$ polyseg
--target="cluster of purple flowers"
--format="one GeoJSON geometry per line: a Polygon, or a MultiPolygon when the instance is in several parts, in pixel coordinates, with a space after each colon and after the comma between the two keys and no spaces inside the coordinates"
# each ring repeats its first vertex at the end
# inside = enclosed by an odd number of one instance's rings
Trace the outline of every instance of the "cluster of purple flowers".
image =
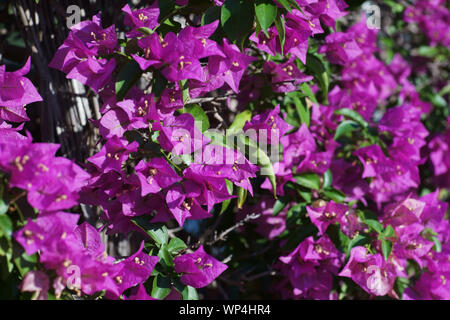
{"type": "Polygon", "coordinates": [[[9,184],[11,188],[18,188],[26,191],[28,202],[35,208],[43,212],[50,212],[70,208],[78,204],[79,197],[78,192],[86,183],[89,176],[79,167],[69,160],[55,155],[59,147],[58,145],[46,143],[33,143],[30,135],[25,136],[19,133],[23,126],[23,122],[29,120],[24,106],[34,102],[43,100],[29,79],[23,76],[30,71],[30,58],[25,65],[22,69],[14,72],[5,72],[5,66],[0,67],[1,77],[0,130],[0,170],[9,175],[9,184]],[[19,127],[14,127],[6,121],[20,123],[19,127]]]}
{"type": "Polygon", "coordinates": [[[440,44],[447,47],[450,46],[450,31],[448,23],[450,16],[450,12],[446,6],[446,0],[421,0],[415,2],[413,6],[406,8],[404,15],[404,20],[409,23],[417,23],[420,28],[430,40],[430,44],[433,45],[440,44]]]}
{"type": "MultiPolygon", "coordinates": [[[[346,194],[346,201],[358,200],[366,205],[377,204],[371,209],[379,215],[384,227],[392,226],[393,249],[386,261],[382,254],[381,241],[375,239],[370,250],[366,247],[358,246],[353,248],[347,263],[325,233],[329,225],[338,224],[342,232],[352,239],[370,230],[350,205],[320,200],[306,208],[309,219],[318,229],[318,238],[307,238],[277,265],[286,278],[277,288],[291,288],[283,291],[283,296],[291,298],[334,299],[338,297],[333,289],[333,275],[350,278],[372,296],[388,295],[399,298],[393,289],[396,279],[410,277],[406,271],[406,260],[413,259],[422,269],[429,270],[422,275],[415,286],[405,291],[404,298],[419,299],[448,299],[446,265],[444,261],[450,257],[446,252],[448,223],[443,217],[448,205],[438,199],[438,191],[419,198],[414,195],[420,184],[419,167],[429,159],[423,152],[427,143],[426,139],[429,133],[421,121],[421,116],[431,111],[431,104],[420,100],[418,93],[408,79],[411,69],[398,53],[388,66],[373,55],[378,51],[376,30],[369,30],[363,20],[343,32],[337,32],[327,36],[319,52],[324,53],[329,61],[342,66],[341,85],[333,88],[329,95],[329,106],[313,104],[310,127],[304,124],[295,132],[285,135],[281,140],[283,151],[282,161],[278,163],[277,182],[277,195],[284,195],[283,185],[289,182],[295,182],[295,174],[308,172],[322,174],[329,170],[333,173],[333,186],[346,194]],[[350,155],[342,156],[343,146],[334,139],[338,125],[345,119],[335,112],[344,108],[354,110],[362,116],[361,122],[379,132],[378,140],[359,140],[354,142],[350,155]],[[384,106],[395,93],[401,103],[396,107],[387,109],[379,120],[374,115],[377,106],[384,106]],[[433,236],[441,243],[443,249],[434,247],[433,236]]],[[[442,187],[448,187],[448,147],[449,137],[447,133],[434,137],[429,144],[430,158],[442,187]]],[[[296,203],[291,203],[275,218],[270,214],[264,215],[256,222],[259,226],[258,232],[269,237],[274,232],[278,234],[285,230],[284,215],[296,203]]],[[[263,201],[250,210],[266,212],[267,202],[263,201]]],[[[272,188],[267,180],[263,187],[272,188]]]]}
{"type": "MultiPolygon", "coordinates": [[[[209,219],[214,206],[236,197],[230,189],[230,184],[254,195],[252,181],[268,162],[253,164],[244,151],[212,137],[185,107],[191,99],[202,98],[218,91],[235,95],[241,107],[258,100],[268,86],[276,94],[295,92],[301,84],[315,78],[303,73],[299,61],[307,66],[308,44],[314,35],[324,33],[323,27],[335,28],[336,20],[345,15],[347,6],[343,0],[295,0],[296,6],[279,17],[283,23],[283,36],[277,23],[250,36],[251,47],[243,50],[225,38],[219,42],[212,40],[220,21],[194,27],[188,24],[178,32],[160,33],[160,11],[157,0],[147,8],[132,11],[128,5],[122,8],[125,15],[126,39],[119,39],[115,26],[102,28],[100,15],[74,26],[49,65],[91,88],[101,98],[100,119],[93,121],[100,133],[99,150],[87,159],[86,172],[70,160],[56,156],[58,145],[32,142],[31,135],[20,135],[24,124],[14,127],[8,122],[21,123],[28,120],[24,106],[42,99],[26,75],[30,69],[30,60],[20,71],[8,72],[0,65],[0,170],[7,174],[10,187],[25,190],[29,204],[38,211],[38,216],[13,235],[29,255],[38,253],[43,270],[30,271],[23,280],[21,291],[38,292],[41,299],[45,299],[51,286],[58,297],[67,288],[81,294],[92,295],[103,290],[109,299],[152,299],[144,285],[165,257],[147,249],[144,240],[136,253],[122,260],[107,255],[100,232],[128,235],[131,231],[149,237],[135,221],[142,218],[150,224],[174,221],[182,228],[188,220],[209,219]],[[119,74],[131,64],[138,66],[138,76],[151,72],[151,90],[142,90],[135,82],[121,98],[117,93],[119,74]],[[86,223],[79,224],[80,215],[65,212],[80,203],[101,207],[103,227],[98,229],[86,223]],[[165,84],[160,92],[155,88],[160,80],[165,84]],[[273,57],[258,64],[265,55],[273,57]],[[51,278],[44,270],[53,270],[51,278]]],[[[400,298],[394,286],[402,278],[409,283],[401,299],[450,299],[450,225],[445,215],[449,205],[439,199],[439,190],[426,194],[418,192],[421,182],[419,166],[431,163],[436,187],[450,188],[450,131],[431,136],[420,119],[432,111],[432,104],[422,100],[409,78],[412,72],[407,62],[397,53],[389,65],[378,58],[377,30],[368,29],[364,18],[345,31],[328,34],[316,52],[340,69],[340,80],[327,95],[324,104],[306,99],[310,119],[294,129],[278,103],[274,108],[255,114],[242,124],[243,131],[266,132],[269,145],[281,145],[280,160],[271,164],[274,172],[259,187],[269,191],[260,195],[256,204],[244,207],[237,215],[238,221],[250,213],[260,213],[254,221],[256,233],[273,241],[288,230],[287,213],[299,204],[290,200],[274,215],[277,197],[296,199],[300,192],[289,187],[303,175],[317,176],[321,185],[326,174],[333,176],[329,187],[345,195],[341,202],[324,196],[316,187],[305,197],[304,217],[315,231],[280,256],[274,265],[282,280],[272,286],[282,297],[292,299],[339,299],[336,288],[349,278],[369,295],[400,298]],[[336,226],[340,237],[350,248],[347,257],[328,231],[336,226]],[[343,138],[338,134],[343,125],[352,125],[352,132],[343,138]],[[375,214],[376,219],[367,219],[360,205],[375,214]],[[409,273],[411,260],[418,266],[416,274],[409,273]],[[365,245],[353,245],[369,238],[365,245]]],[[[194,252],[188,248],[173,253],[172,275],[177,274],[183,285],[199,288],[209,285],[227,269],[226,265],[206,253],[202,245],[194,252]]],[[[448,33],[436,31],[447,29],[448,9],[439,1],[421,1],[405,11],[405,21],[419,23],[433,44],[449,45],[448,33]]],[[[167,299],[180,298],[172,287],[167,299]]],[[[188,0],[177,0],[177,6],[188,6],[188,0]]],[[[214,0],[215,6],[222,6],[225,1],[214,0]]],[[[313,94],[318,92],[319,86],[312,86],[313,94]]],[[[273,1],[280,9],[285,5],[273,1]]]]}

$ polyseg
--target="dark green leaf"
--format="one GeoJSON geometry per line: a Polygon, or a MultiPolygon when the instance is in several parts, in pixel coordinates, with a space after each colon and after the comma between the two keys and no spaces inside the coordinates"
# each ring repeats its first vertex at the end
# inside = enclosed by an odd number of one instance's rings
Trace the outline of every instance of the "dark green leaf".
{"type": "Polygon", "coordinates": [[[170,279],[161,275],[159,275],[154,278],[152,290],[152,294],[151,295],[153,298],[162,300],[168,296],[171,291],[171,283],[170,279]]]}
{"type": "MultiPolygon", "coordinates": [[[[231,195],[233,194],[234,188],[234,184],[230,181],[227,179],[225,179],[226,184],[228,193],[231,195]]],[[[231,199],[229,199],[224,201],[223,200],[221,209],[220,214],[222,214],[226,211],[229,206],[231,202],[231,199]]]]}
{"type": "Polygon", "coordinates": [[[433,235],[432,240],[434,243],[434,250],[439,253],[440,252],[442,251],[442,245],[439,239],[437,238],[439,237],[434,236],[433,235]]]}
{"type": "Polygon", "coordinates": [[[341,122],[337,128],[335,133],[334,140],[337,140],[343,136],[347,135],[347,134],[352,132],[356,130],[360,127],[355,121],[350,120],[346,120],[342,122],[341,122]]]}
{"type": "Polygon", "coordinates": [[[312,54],[308,54],[306,64],[307,69],[312,73],[318,82],[320,88],[322,92],[322,99],[324,104],[328,104],[327,100],[329,88],[329,77],[324,65],[321,60],[312,54]]]}
{"type": "Polygon", "coordinates": [[[165,225],[159,223],[155,224],[153,224],[149,222],[149,218],[145,216],[139,216],[132,219],[131,220],[133,223],[139,227],[149,235],[158,245],[167,244],[169,238],[167,229],[165,225]]]}
{"type": "Polygon", "coordinates": [[[34,254],[30,256],[23,252],[21,256],[16,257],[14,260],[16,266],[21,276],[24,276],[27,272],[36,268],[36,266],[38,259],[36,254],[34,254]]]}
{"type": "Polygon", "coordinates": [[[247,190],[241,187],[238,187],[238,207],[240,210],[243,206],[247,197],[247,190]]]}
{"type": "Polygon", "coordinates": [[[360,114],[356,111],[351,109],[345,108],[335,111],[335,114],[342,115],[352,120],[353,120],[363,127],[365,128],[368,127],[368,124],[360,114]]]}
{"type": "Polygon", "coordinates": [[[280,15],[279,14],[275,20],[275,25],[277,29],[278,35],[280,42],[281,54],[284,55],[284,50],[286,34],[285,25],[285,21],[283,16],[280,15]]]}
{"type": "Polygon", "coordinates": [[[364,235],[357,235],[349,241],[347,250],[347,254],[350,254],[351,249],[358,246],[363,246],[366,244],[370,243],[371,239],[368,237],[364,235]]]}
{"type": "Polygon", "coordinates": [[[140,27],[142,28],[138,28],[137,31],[141,32],[143,35],[147,36],[152,34],[153,32],[152,30],[146,27],[140,27]]]}
{"type": "Polygon", "coordinates": [[[228,36],[231,41],[232,41],[240,47],[247,36],[251,31],[254,21],[254,17],[253,6],[251,2],[246,0],[226,0],[221,9],[221,24],[225,32],[228,36]]]}
{"type": "Polygon", "coordinates": [[[0,228],[3,232],[5,234],[9,237],[11,236],[13,229],[13,224],[11,220],[8,215],[4,214],[1,214],[0,217],[0,228]]]}
{"type": "Polygon", "coordinates": [[[190,286],[186,286],[184,290],[181,293],[184,301],[185,300],[197,300],[199,299],[198,294],[196,289],[190,286]]]}
{"type": "Polygon", "coordinates": [[[186,249],[187,247],[187,246],[184,242],[184,241],[178,238],[172,238],[169,243],[167,247],[167,249],[169,252],[174,254],[181,250],[186,249]]]}
{"type": "Polygon", "coordinates": [[[277,215],[286,207],[287,203],[287,199],[286,198],[282,198],[277,200],[276,201],[273,208],[273,215],[277,215]]]}
{"type": "Polygon", "coordinates": [[[159,71],[155,71],[153,74],[154,79],[153,88],[153,92],[155,95],[155,97],[160,97],[162,93],[166,87],[168,81],[159,71]]]}
{"type": "Polygon", "coordinates": [[[233,122],[230,126],[227,131],[227,135],[232,135],[236,134],[241,130],[242,130],[244,126],[247,121],[251,120],[252,116],[252,112],[250,110],[246,110],[242,112],[238,114],[237,114],[233,122]]]}
{"type": "Polygon", "coordinates": [[[158,257],[160,257],[163,262],[164,262],[166,266],[173,267],[174,265],[173,258],[169,251],[169,250],[166,244],[163,244],[160,249],[158,253],[158,257]]]}
{"type": "Polygon", "coordinates": [[[333,179],[332,173],[330,169],[329,169],[324,173],[323,178],[323,184],[322,188],[325,189],[327,189],[331,187],[333,179]]]}
{"type": "Polygon", "coordinates": [[[302,83],[300,86],[301,91],[313,102],[315,103],[319,103],[318,102],[312,90],[308,84],[306,83],[302,83]]]}
{"type": "Polygon", "coordinates": [[[142,74],[142,71],[138,63],[133,60],[127,63],[121,70],[118,75],[116,84],[115,85],[115,89],[118,102],[119,101],[123,100],[126,95],[131,88],[136,84],[142,74]]]}
{"type": "Polygon", "coordinates": [[[376,220],[371,219],[368,219],[364,220],[365,225],[366,224],[375,231],[380,234],[381,233],[382,233],[384,228],[382,224],[376,220]]]}
{"type": "Polygon", "coordinates": [[[319,190],[320,188],[320,179],[318,175],[314,173],[304,173],[294,177],[297,183],[298,184],[305,187],[310,189],[319,190]]]}
{"type": "Polygon", "coordinates": [[[195,119],[195,123],[200,131],[203,132],[209,129],[210,125],[210,123],[208,117],[203,109],[199,105],[193,104],[195,105],[189,105],[184,107],[183,110],[184,113],[188,113],[192,115],[195,119]]]}
{"type": "Polygon", "coordinates": [[[275,19],[277,15],[277,8],[273,1],[274,0],[256,0],[255,3],[255,13],[259,23],[266,36],[269,36],[267,32],[268,28],[271,26],[275,19]]]}
{"type": "Polygon", "coordinates": [[[6,214],[8,210],[8,208],[9,208],[7,204],[4,200],[0,199],[0,215],[6,214]]]}
{"type": "Polygon", "coordinates": [[[277,0],[279,4],[280,3],[288,12],[291,12],[292,10],[292,8],[291,8],[288,0],[277,0]]]}
{"type": "Polygon", "coordinates": [[[296,110],[299,116],[299,118],[302,124],[306,124],[307,127],[309,127],[310,121],[310,112],[309,110],[302,102],[298,97],[294,97],[293,100],[296,107],[296,110]]]}
{"type": "Polygon", "coordinates": [[[382,240],[382,249],[383,255],[386,261],[387,261],[391,253],[393,246],[392,242],[388,240],[382,240]]]}
{"type": "Polygon", "coordinates": [[[345,201],[346,197],[346,195],[337,189],[331,188],[329,189],[324,190],[324,193],[327,197],[336,202],[340,202],[341,203],[345,201]]]}
{"type": "Polygon", "coordinates": [[[388,225],[383,233],[384,237],[387,238],[393,237],[395,234],[395,232],[392,226],[390,225],[388,225]]]}

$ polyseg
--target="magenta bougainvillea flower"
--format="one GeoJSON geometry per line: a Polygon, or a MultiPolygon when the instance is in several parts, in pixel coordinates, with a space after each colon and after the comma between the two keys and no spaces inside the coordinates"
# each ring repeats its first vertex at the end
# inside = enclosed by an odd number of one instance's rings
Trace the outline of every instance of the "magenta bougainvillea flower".
{"type": "Polygon", "coordinates": [[[234,92],[239,92],[239,85],[242,77],[248,66],[256,59],[241,52],[237,46],[229,43],[227,39],[224,39],[222,48],[223,54],[222,56],[215,55],[210,58],[209,69],[210,73],[214,75],[222,74],[221,75],[225,83],[227,83],[234,92]]]}
{"type": "Polygon", "coordinates": [[[394,267],[388,262],[385,262],[383,258],[380,254],[369,254],[365,247],[354,247],[351,251],[349,260],[343,270],[338,275],[351,278],[354,281],[367,292],[372,295],[383,296],[387,294],[395,296],[393,289],[393,287],[396,275],[394,267]]]}
{"type": "Polygon", "coordinates": [[[37,101],[42,101],[42,98],[37,91],[31,81],[23,76],[30,72],[30,65],[31,61],[29,57],[23,68],[14,72],[6,72],[4,65],[0,66],[0,120],[4,120],[14,122],[23,122],[28,120],[24,106],[37,101]]]}
{"type": "Polygon", "coordinates": [[[155,123],[152,129],[158,130],[159,132],[158,140],[164,150],[171,152],[177,155],[186,154],[190,154],[200,149],[211,141],[208,138],[204,137],[195,124],[195,120],[192,115],[187,112],[176,117],[169,117],[163,121],[163,124],[155,123]]]}
{"type": "Polygon", "coordinates": [[[91,21],[86,21],[72,27],[68,37],[60,47],[49,65],[51,67],[62,71],[66,73],[68,78],[77,80],[84,84],[89,86],[96,92],[103,88],[111,79],[112,74],[116,66],[115,59],[98,59],[96,55],[102,55],[112,53],[117,47],[117,35],[115,34],[114,25],[104,30],[101,26],[100,15],[96,15],[91,21]]]}
{"type": "Polygon", "coordinates": [[[342,263],[342,255],[335,247],[326,235],[316,241],[311,237],[306,239],[295,249],[289,255],[280,257],[280,263],[279,267],[282,273],[286,275],[289,281],[289,287],[284,289],[288,292],[285,293],[286,297],[297,299],[334,299],[330,293],[333,279],[332,275],[337,273],[342,263]]]}
{"type": "Polygon", "coordinates": [[[348,206],[330,201],[329,203],[319,200],[318,203],[312,206],[307,206],[306,208],[309,216],[312,222],[318,229],[320,234],[324,234],[326,230],[329,225],[338,221],[345,215],[348,210],[348,206]]]}
{"type": "Polygon", "coordinates": [[[355,40],[355,35],[348,33],[342,33],[338,32],[329,35],[326,37],[324,46],[321,47],[318,52],[321,53],[325,53],[329,61],[333,63],[338,64],[345,65],[349,61],[354,60],[363,53],[355,40]]]}
{"type": "Polygon", "coordinates": [[[55,212],[41,216],[34,221],[29,221],[26,226],[15,234],[16,239],[30,255],[38,251],[40,252],[40,260],[47,268],[56,270],[59,276],[58,281],[64,286],[81,291],[87,294],[93,294],[99,291],[106,290],[108,295],[119,297],[125,290],[143,282],[150,276],[159,258],[143,253],[143,242],[140,249],[133,255],[117,263],[114,258],[108,256],[105,252],[105,247],[101,240],[99,232],[87,223],[77,226],[78,215],[60,212],[55,212]]]}
{"type": "Polygon", "coordinates": [[[146,8],[132,11],[128,4],[123,7],[122,10],[126,15],[124,21],[125,24],[133,30],[127,33],[127,37],[136,37],[143,34],[136,29],[143,28],[147,28],[151,29],[155,28],[158,24],[158,20],[160,13],[160,11],[156,1],[152,5],[146,8]]]}
{"type": "Polygon", "coordinates": [[[197,288],[205,287],[212,282],[227,269],[227,266],[206,253],[201,245],[194,253],[185,254],[174,259],[175,267],[175,271],[182,274],[181,281],[185,284],[197,288]]]}
{"type": "Polygon", "coordinates": [[[265,136],[267,139],[267,143],[271,143],[273,138],[278,139],[283,136],[292,129],[292,126],[290,125],[280,117],[280,107],[278,104],[273,110],[269,110],[259,115],[254,116],[251,120],[246,122],[243,129],[245,132],[251,129],[258,133],[262,131],[266,134],[264,135],[258,135],[259,140],[261,143],[261,137],[265,136]]]}
{"type": "Polygon", "coordinates": [[[129,143],[125,140],[114,136],[113,138],[109,139],[101,151],[92,157],[87,159],[92,163],[100,170],[107,172],[113,170],[119,173],[122,171],[122,163],[129,157],[130,153],[137,151],[138,145],[136,141],[129,143]]]}
{"type": "Polygon", "coordinates": [[[347,14],[344,0],[300,0],[251,2],[214,0],[203,6],[187,0],[175,0],[170,4],[158,0],[133,11],[131,2],[121,9],[125,21],[103,28],[100,13],[72,27],[49,65],[96,93],[96,118],[89,121],[98,131],[98,143],[84,165],[59,156],[71,148],[49,143],[34,143],[27,124],[26,105],[43,100],[27,76],[31,68],[30,58],[21,69],[11,73],[0,65],[0,239],[7,246],[14,240],[26,251],[22,256],[35,267],[24,273],[15,257],[3,254],[22,281],[19,290],[32,293],[34,299],[63,298],[69,293],[90,299],[95,295],[108,299],[139,300],[178,300],[215,291],[234,297],[263,287],[270,290],[255,294],[286,299],[341,299],[385,297],[397,299],[450,299],[450,223],[448,219],[448,192],[450,177],[450,119],[447,111],[448,85],[436,69],[447,57],[449,11],[443,0],[419,1],[413,6],[403,3],[396,6],[393,14],[418,27],[403,28],[401,22],[387,29],[403,36],[386,39],[385,33],[369,28],[365,14],[354,24],[349,18],[337,25],[337,20],[347,14]],[[133,238],[130,250],[111,250],[103,236],[133,238]],[[259,145],[258,160],[238,142],[245,141],[251,147],[259,145]],[[261,15],[276,5],[276,12],[269,26],[261,15]],[[226,133],[230,132],[245,139],[229,142],[226,133]],[[237,7],[251,10],[235,20],[237,7]],[[398,49],[398,39],[405,42],[407,50],[398,49]],[[92,222],[91,208],[99,213],[92,222]],[[232,278],[227,278],[228,260],[232,278]]]}
{"type": "Polygon", "coordinates": [[[135,168],[138,177],[141,184],[142,196],[152,193],[158,192],[161,188],[165,188],[177,182],[181,181],[181,177],[178,176],[172,167],[168,164],[166,160],[162,158],[153,158],[150,162],[140,161],[135,168]]]}

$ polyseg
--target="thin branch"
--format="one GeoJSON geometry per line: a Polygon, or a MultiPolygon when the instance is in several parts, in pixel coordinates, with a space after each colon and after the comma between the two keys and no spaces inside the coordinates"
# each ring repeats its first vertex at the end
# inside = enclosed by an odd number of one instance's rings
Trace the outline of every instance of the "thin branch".
{"type": "Polygon", "coordinates": [[[236,229],[241,227],[245,225],[245,223],[249,222],[249,221],[258,219],[261,215],[262,214],[253,214],[255,213],[247,215],[243,220],[242,220],[238,222],[233,226],[227,229],[218,235],[217,236],[217,232],[216,232],[213,240],[205,244],[209,246],[215,244],[215,243],[220,241],[224,241],[227,239],[227,235],[232,232],[236,229]]]}

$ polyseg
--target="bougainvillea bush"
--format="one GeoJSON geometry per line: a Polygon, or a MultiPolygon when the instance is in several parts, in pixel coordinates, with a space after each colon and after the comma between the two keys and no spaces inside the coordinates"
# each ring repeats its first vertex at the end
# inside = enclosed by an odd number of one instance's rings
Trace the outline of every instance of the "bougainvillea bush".
{"type": "Polygon", "coordinates": [[[0,245],[2,296],[13,299],[140,299],[450,299],[450,227],[448,216],[450,177],[450,123],[448,69],[450,38],[450,11],[445,0],[377,1],[382,14],[371,16],[345,0],[227,0],[223,1],[163,0],[136,8],[131,5],[123,6],[120,27],[103,25],[101,13],[74,26],[48,66],[85,85],[101,98],[100,117],[91,120],[98,130],[98,146],[84,163],[76,163],[58,154],[59,145],[34,141],[30,133],[22,127],[29,120],[25,106],[43,99],[28,77],[31,60],[17,72],[0,67],[0,245]],[[107,238],[118,235],[133,243],[130,256],[118,256],[108,251],[107,238]],[[87,221],[80,206],[94,208],[98,215],[87,221]],[[386,11],[391,18],[390,26],[383,26],[386,11]],[[381,30],[368,20],[381,19],[381,30]]]}

